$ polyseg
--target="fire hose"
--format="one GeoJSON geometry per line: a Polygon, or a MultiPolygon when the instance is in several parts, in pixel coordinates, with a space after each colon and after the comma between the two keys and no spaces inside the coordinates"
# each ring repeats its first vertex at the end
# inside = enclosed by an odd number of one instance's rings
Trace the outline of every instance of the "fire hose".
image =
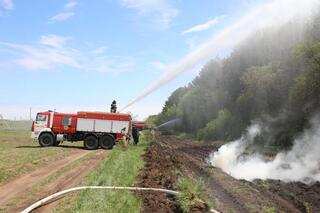
{"type": "MultiPolygon", "coordinates": [[[[141,191],[148,191],[163,192],[168,194],[175,195],[175,196],[180,194],[180,192],[166,189],[158,188],[152,188],[132,187],[127,187],[107,186],[83,186],[81,187],[76,187],[61,191],[44,198],[40,200],[23,210],[21,213],[28,213],[37,208],[50,202],[50,201],[59,199],[72,192],[87,189],[103,189],[118,190],[122,190],[141,191]]],[[[210,212],[216,213],[220,213],[214,209],[210,209],[210,212]]]]}

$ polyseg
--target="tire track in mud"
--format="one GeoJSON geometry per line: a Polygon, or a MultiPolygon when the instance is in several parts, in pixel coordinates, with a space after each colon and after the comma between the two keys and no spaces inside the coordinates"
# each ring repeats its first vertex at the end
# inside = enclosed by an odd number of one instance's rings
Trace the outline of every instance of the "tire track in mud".
{"type": "MultiPolygon", "coordinates": [[[[178,165],[172,157],[174,156],[167,155],[166,150],[160,146],[164,144],[152,143],[143,156],[145,162],[145,166],[141,172],[140,172],[136,186],[143,187],[163,188],[172,190],[176,190],[174,184],[177,180],[177,174],[175,173],[175,169],[178,165]]],[[[182,212],[177,204],[175,196],[169,195],[162,193],[157,193],[153,192],[149,193],[141,192],[135,192],[142,200],[142,205],[141,212],[145,213],[154,212],[182,212]]]]}
{"type": "MultiPolygon", "coordinates": [[[[66,172],[51,183],[49,185],[46,190],[37,193],[36,195],[32,194],[28,194],[33,187],[52,175],[56,174],[64,168],[91,153],[92,151],[81,149],[72,150],[70,154],[64,158],[53,162],[47,165],[29,173],[23,175],[5,184],[0,187],[0,208],[6,210],[6,212],[16,212],[21,209],[25,207],[32,202],[35,202],[36,200],[32,201],[28,199],[39,199],[46,195],[48,195],[52,192],[58,191],[63,188],[74,183],[78,183],[87,173],[87,171],[94,167],[94,161],[90,161],[92,164],[85,164],[86,166],[77,167],[73,168],[66,172]],[[18,202],[17,206],[11,206],[13,202],[18,202]]],[[[95,155],[99,156],[106,151],[100,150],[95,155]]],[[[101,157],[95,160],[97,162],[101,161],[101,157]]]]}
{"type": "MultiPolygon", "coordinates": [[[[99,166],[102,161],[106,156],[105,150],[98,150],[94,155],[89,157],[83,161],[78,165],[77,165],[70,170],[66,172],[61,175],[55,180],[47,185],[46,185],[45,189],[38,193],[38,198],[42,198],[55,193],[59,191],[66,190],[64,189],[75,187],[82,183],[84,179],[88,174],[99,166]]],[[[54,201],[37,209],[35,212],[42,212],[44,213],[49,212],[58,205],[59,201],[54,201]]],[[[24,208],[30,205],[36,201],[34,199],[31,203],[30,200],[24,203],[29,205],[23,205],[24,208]]]]}
{"type": "Polygon", "coordinates": [[[157,141],[161,143],[165,144],[165,146],[172,150],[173,154],[179,155],[180,161],[183,162],[182,165],[183,172],[185,175],[192,176],[195,178],[201,178],[204,182],[206,189],[209,193],[210,197],[218,202],[216,203],[217,207],[216,208],[222,212],[233,211],[242,213],[249,212],[244,206],[244,204],[231,194],[218,182],[213,178],[211,176],[207,169],[208,167],[206,160],[212,151],[216,150],[221,146],[221,142],[215,142],[211,144],[200,145],[190,140],[184,140],[182,144],[180,140],[178,140],[174,137],[157,137],[157,141]]]}
{"type": "MultiPolygon", "coordinates": [[[[205,180],[206,187],[211,190],[209,193],[214,195],[214,199],[219,199],[219,206],[218,210],[225,212],[231,210],[235,212],[248,212],[243,206],[243,204],[224,189],[219,183],[212,180],[209,173],[206,173],[205,164],[205,160],[211,152],[219,144],[205,145],[200,146],[192,142],[178,143],[176,138],[168,136],[161,136],[157,135],[153,144],[148,149],[144,158],[146,162],[146,166],[140,174],[138,184],[136,185],[144,187],[159,187],[173,190],[177,190],[176,187],[178,179],[177,170],[187,176],[191,176],[196,175],[196,178],[205,180]]],[[[139,194],[143,201],[142,212],[182,212],[175,198],[169,196],[154,194],[139,194]]],[[[196,212],[207,212],[207,209],[201,207],[193,210],[196,212]]]]}

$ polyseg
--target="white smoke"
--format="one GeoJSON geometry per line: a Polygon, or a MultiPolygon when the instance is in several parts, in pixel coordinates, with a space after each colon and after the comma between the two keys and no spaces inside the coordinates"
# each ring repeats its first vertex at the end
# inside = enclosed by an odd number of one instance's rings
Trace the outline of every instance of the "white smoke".
{"type": "Polygon", "coordinates": [[[240,139],[222,146],[218,151],[213,153],[210,157],[210,161],[213,166],[221,168],[225,172],[238,179],[245,179],[249,181],[256,179],[278,179],[286,182],[295,181],[301,181],[306,183],[310,183],[316,181],[320,181],[320,124],[319,117],[318,117],[312,121],[312,127],[304,132],[301,136],[295,139],[293,147],[290,151],[278,153],[274,159],[270,161],[266,160],[262,155],[258,154],[247,156],[243,155],[247,147],[260,132],[260,127],[257,125],[250,127],[248,133],[240,139]]]}
{"type": "Polygon", "coordinates": [[[197,66],[198,65],[207,61],[221,50],[228,49],[238,44],[254,32],[260,29],[270,26],[279,26],[294,18],[301,17],[305,17],[311,15],[313,9],[319,4],[319,0],[268,0],[268,1],[254,8],[241,18],[237,19],[234,23],[226,27],[196,49],[188,54],[180,60],[167,66],[166,70],[160,78],[154,82],[151,83],[143,92],[125,106],[121,111],[129,107],[139,101],[175,78],[180,74],[197,66]]]}

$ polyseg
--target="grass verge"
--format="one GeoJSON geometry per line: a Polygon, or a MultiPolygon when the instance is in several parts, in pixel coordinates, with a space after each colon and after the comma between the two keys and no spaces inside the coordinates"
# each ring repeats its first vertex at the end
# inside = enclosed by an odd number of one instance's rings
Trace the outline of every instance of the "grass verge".
{"type": "MultiPolygon", "coordinates": [[[[108,156],[101,165],[99,169],[91,173],[87,178],[84,185],[109,186],[134,186],[135,181],[140,169],[144,166],[144,162],[141,156],[145,151],[149,143],[149,142],[146,136],[142,135],[140,143],[136,146],[131,146],[126,150],[125,150],[119,146],[114,148],[109,154],[108,156]]],[[[132,192],[126,191],[95,190],[86,190],[79,193],[79,195],[73,198],[75,202],[74,206],[67,205],[69,209],[59,208],[54,212],[66,212],[70,211],[77,212],[140,212],[140,208],[141,202],[132,192]]],[[[67,203],[71,201],[67,199],[67,203]]]]}
{"type": "Polygon", "coordinates": [[[183,212],[188,212],[195,211],[199,210],[200,212],[205,211],[207,211],[214,206],[213,203],[209,202],[204,192],[203,184],[201,180],[197,180],[197,181],[187,177],[183,177],[179,179],[178,184],[178,188],[181,193],[178,196],[178,201],[183,212]]]}

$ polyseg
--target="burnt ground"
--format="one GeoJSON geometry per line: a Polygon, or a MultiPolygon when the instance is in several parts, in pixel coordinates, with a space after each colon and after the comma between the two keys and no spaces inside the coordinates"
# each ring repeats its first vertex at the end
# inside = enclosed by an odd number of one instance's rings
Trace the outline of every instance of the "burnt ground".
{"type": "MultiPolygon", "coordinates": [[[[155,135],[155,141],[148,149],[144,157],[146,164],[145,168],[141,172],[138,181],[136,185],[143,187],[156,187],[177,190],[176,185],[180,176],[187,176],[196,180],[200,180],[204,186],[205,193],[213,204],[214,208],[220,212],[320,212],[320,183],[316,183],[312,185],[308,185],[298,182],[290,183],[286,183],[276,180],[257,180],[253,182],[235,179],[218,169],[210,166],[207,162],[208,157],[212,151],[217,150],[222,144],[222,142],[197,142],[190,140],[182,140],[172,136],[167,136],[155,135]]],[[[175,197],[157,193],[155,194],[140,193],[143,203],[142,212],[181,212],[175,197]]],[[[199,212],[199,208],[195,211],[199,212]]]]}
{"type": "Polygon", "coordinates": [[[257,180],[253,183],[263,188],[260,190],[267,190],[278,195],[287,200],[293,203],[295,207],[299,209],[302,212],[320,212],[320,182],[312,183],[314,184],[309,185],[299,182],[285,183],[279,180],[257,180]]]}
{"type": "MultiPolygon", "coordinates": [[[[174,184],[178,181],[178,176],[175,169],[180,167],[180,161],[166,149],[162,148],[162,144],[157,143],[153,143],[150,147],[146,152],[143,157],[146,163],[144,169],[140,174],[138,183],[136,185],[141,187],[145,187],[164,188],[168,189],[177,190],[174,184]]],[[[174,196],[172,196],[162,193],[154,193],[138,193],[143,199],[144,209],[143,207],[142,212],[157,212],[159,209],[163,212],[181,212],[177,203],[174,196]]]]}

